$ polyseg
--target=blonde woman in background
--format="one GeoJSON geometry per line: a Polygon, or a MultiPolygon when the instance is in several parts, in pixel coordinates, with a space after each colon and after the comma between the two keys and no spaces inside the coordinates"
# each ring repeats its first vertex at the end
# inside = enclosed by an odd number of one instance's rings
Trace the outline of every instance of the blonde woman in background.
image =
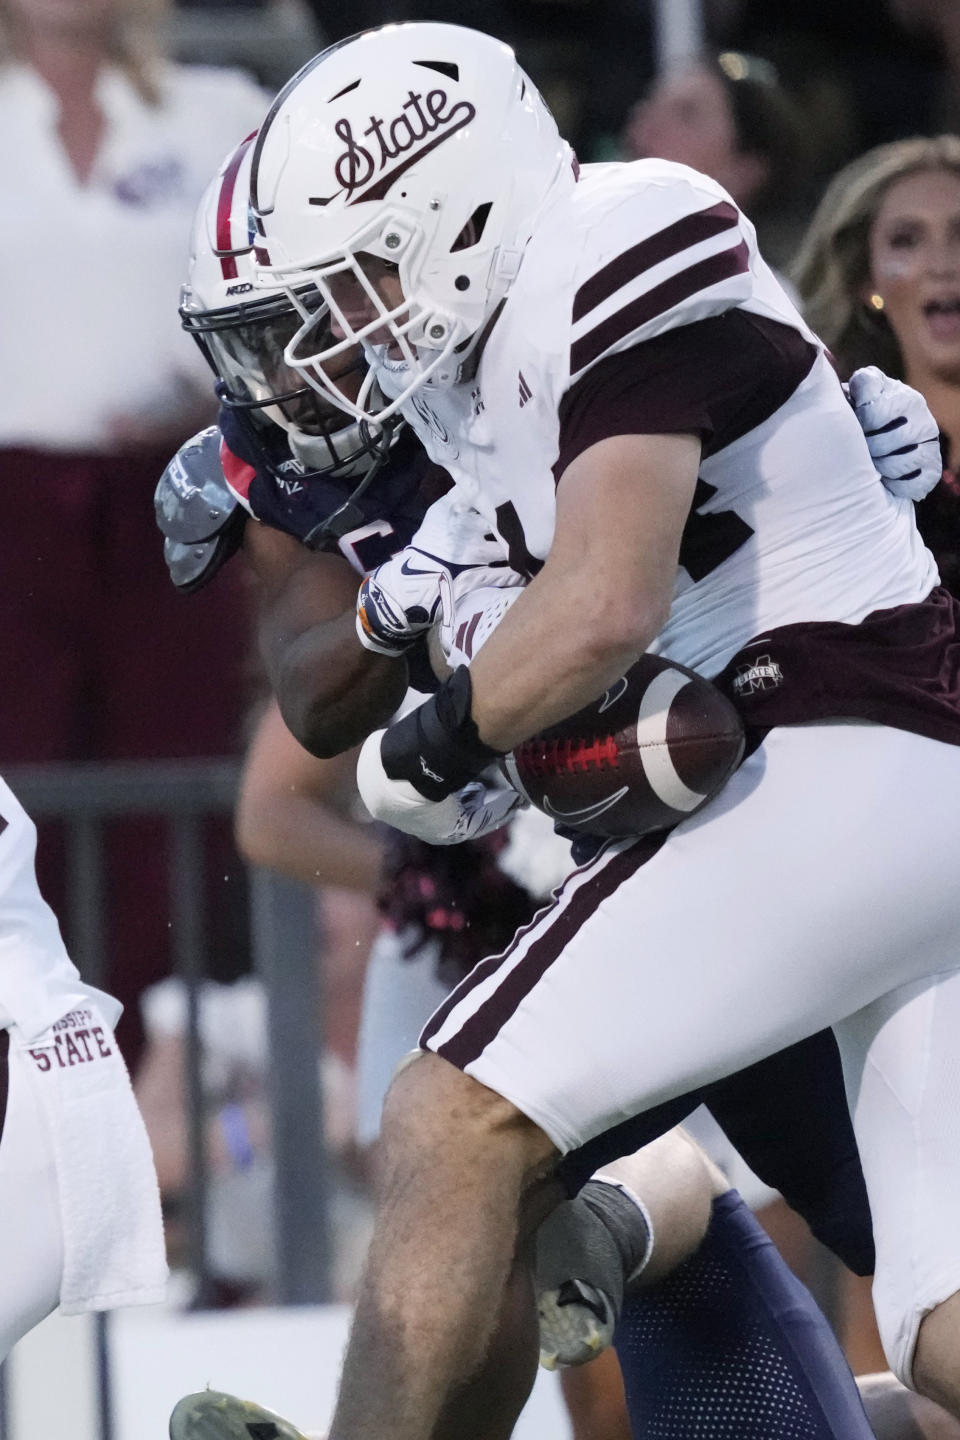
{"type": "MultiPolygon", "coordinates": [[[[171,590],[156,546],[151,494],[171,448],[213,413],[208,378],[175,313],[193,209],[222,153],[256,125],[269,98],[242,72],[175,64],[164,56],[162,0],[0,0],[0,164],[4,200],[0,260],[0,481],[4,519],[0,548],[0,669],[10,701],[0,722],[2,764],[219,756],[235,750],[246,699],[248,628],[242,590],[231,581],[191,609],[189,646],[182,643],[185,614],[171,590]]],[[[129,1063],[136,1061],[140,1038],[135,998],[168,968],[168,903],[161,834],[141,821],[127,823],[108,852],[106,886],[109,903],[105,982],[128,1007],[119,1032],[129,1063]]],[[[43,889],[62,910],[62,867],[48,828],[41,827],[40,870],[43,889]]],[[[238,872],[224,827],[216,876],[238,872]]]]}
{"type": "Polygon", "coordinates": [[[793,272],[809,322],[831,348],[844,377],[859,366],[870,363],[906,381],[924,395],[945,439],[945,468],[941,483],[916,509],[922,537],[937,557],[942,580],[956,594],[960,594],[960,395],[960,136],[943,135],[902,141],[872,149],[837,174],[827,190],[812,221],[793,272]]]}

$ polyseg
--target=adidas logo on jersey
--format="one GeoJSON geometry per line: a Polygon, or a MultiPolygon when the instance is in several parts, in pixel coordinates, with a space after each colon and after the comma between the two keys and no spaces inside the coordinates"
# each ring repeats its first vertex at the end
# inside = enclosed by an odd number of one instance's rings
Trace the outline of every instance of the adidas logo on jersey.
{"type": "Polygon", "coordinates": [[[528,401],[532,398],[532,392],[522,373],[518,371],[519,379],[519,400],[520,408],[523,408],[528,401]]]}

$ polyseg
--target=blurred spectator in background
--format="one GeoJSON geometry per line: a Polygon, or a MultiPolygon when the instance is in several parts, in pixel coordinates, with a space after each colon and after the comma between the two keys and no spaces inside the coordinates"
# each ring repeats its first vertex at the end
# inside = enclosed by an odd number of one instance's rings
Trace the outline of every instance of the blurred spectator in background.
{"type": "Polygon", "coordinates": [[[960,136],[905,140],[871,150],[838,174],[823,197],[793,271],[809,321],[833,352],[844,377],[860,365],[871,363],[909,383],[924,395],[945,438],[947,462],[941,483],[916,508],[922,536],[936,556],[943,582],[960,596],[960,485],[956,474],[960,459],[960,136]]]}
{"type": "Polygon", "coordinates": [[[179,0],[171,15],[170,44],[172,55],[194,64],[239,65],[269,90],[276,91],[311,57],[327,45],[326,33],[319,28],[308,0],[179,0]]]}
{"type": "MultiPolygon", "coordinates": [[[[241,780],[236,817],[237,845],[246,860],[316,887],[320,1010],[316,1017],[316,1058],[320,1071],[325,1149],[332,1166],[330,1187],[334,1300],[350,1300],[370,1230],[370,1207],[356,1155],[354,1077],[357,1031],[366,957],[380,923],[374,903],[384,854],[381,828],[355,819],[355,751],[324,762],[299,747],[271,701],[258,718],[241,780]]],[[[207,1195],[207,1256],[217,1305],[275,1299],[276,1261],[273,1244],[273,1169],[268,1090],[267,992],[258,977],[246,977],[227,985],[204,981],[199,992],[199,1035],[203,1059],[206,1155],[210,1171],[207,1195]]],[[[184,1087],[187,999],[183,982],[171,976],[147,990],[141,1003],[148,1042],[137,1078],[136,1093],[153,1146],[168,1225],[171,1265],[183,1265],[186,1234],[181,1225],[190,1178],[187,1101],[184,1087]]]]}
{"type": "MultiPolygon", "coordinates": [[[[210,1278],[204,1300],[218,1307],[269,1299],[276,1270],[272,1225],[272,1171],[266,1077],[268,1048],[265,999],[259,983],[250,976],[226,985],[203,981],[198,994],[198,1031],[202,1057],[201,1073],[205,1104],[204,1133],[207,1180],[204,1201],[206,1266],[210,1278]]],[[[139,1001],[147,1039],[134,1087],[154,1155],[165,1218],[168,1260],[174,1273],[183,1273],[188,1263],[188,1201],[191,1176],[187,1100],[184,1080],[186,1069],[187,992],[182,980],[171,976],[147,988],[139,1001]]]]}
{"type": "Polygon", "coordinates": [[[757,226],[763,252],[773,264],[782,263],[795,247],[808,177],[801,116],[770,62],[734,51],[705,56],[660,78],[647,96],[632,107],[623,132],[622,147],[626,159],[655,156],[691,166],[719,182],[757,226]]]}
{"type": "Polygon", "coordinates": [[[287,728],[272,698],[263,708],[246,753],[237,800],[235,827],[238,850],[248,863],[276,871],[318,890],[318,932],[321,939],[320,970],[321,1015],[318,1019],[318,1044],[337,1069],[326,1077],[328,1103],[339,1093],[342,1102],[326,1108],[327,1138],[334,1148],[346,1153],[354,1140],[353,1083],[365,964],[381,922],[376,907],[387,849],[384,828],[371,824],[355,790],[356,750],[349,750],[331,759],[319,759],[303,749],[287,728]]]}
{"type": "Polygon", "coordinates": [[[960,129],[960,9],[955,0],[889,0],[891,10],[911,35],[935,44],[945,68],[941,86],[933,93],[938,118],[944,128],[960,129]]]}
{"type": "MultiPolygon", "coordinates": [[[[257,125],[269,98],[242,73],[175,66],[164,59],[159,40],[163,11],[153,0],[0,0],[0,171],[4,178],[4,222],[0,248],[0,477],[6,510],[0,543],[0,668],[8,697],[0,730],[2,764],[221,755],[237,748],[249,624],[237,575],[185,610],[169,584],[155,540],[152,491],[172,448],[212,412],[209,378],[177,322],[175,309],[195,202],[223,153],[257,125]]],[[[108,964],[101,981],[128,1006],[118,1034],[130,1064],[135,1060],[140,1036],[135,995],[167,967],[168,907],[160,830],[127,822],[108,856],[108,964]]],[[[64,913],[59,854],[48,833],[40,843],[41,885],[64,913]]],[[[220,849],[218,884],[230,873],[220,849]]]]}
{"type": "MultiPolygon", "coordinates": [[[[902,11],[908,0],[778,0],[703,0],[711,43],[721,48],[743,49],[773,61],[782,81],[801,107],[816,172],[822,181],[867,146],[930,130],[938,124],[936,104],[945,67],[937,38],[901,24],[902,11]]],[[[953,6],[956,0],[943,0],[944,6],[953,6]]]]}

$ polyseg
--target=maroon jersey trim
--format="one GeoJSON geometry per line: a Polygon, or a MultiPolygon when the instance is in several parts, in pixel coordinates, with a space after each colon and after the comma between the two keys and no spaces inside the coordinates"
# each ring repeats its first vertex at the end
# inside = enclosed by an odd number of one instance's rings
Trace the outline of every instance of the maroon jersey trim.
{"type": "Polygon", "coordinates": [[[834,718],[878,723],[960,746],[960,603],[940,585],[921,602],[875,611],[858,624],[815,622],[778,627],[746,644],[713,681],[739,710],[754,749],[772,727],[834,718]]]}
{"type": "Polygon", "coordinates": [[[220,444],[220,457],[224,475],[231,489],[244,499],[248,498],[251,485],[257,474],[256,469],[232,451],[222,438],[220,444]]]}
{"type": "Polygon", "coordinates": [[[581,285],[574,298],[572,319],[574,323],[636,277],[672,256],[737,225],[739,213],[731,203],[723,201],[709,208],[684,217],[633,246],[608,263],[581,285]]]}
{"type": "Polygon", "coordinates": [[[686,433],[699,435],[706,455],[712,455],[764,422],[788,400],[812,368],[818,349],[793,327],[734,308],[720,316],[684,325],[603,360],[570,388],[559,404],[559,455],[553,471],[557,481],[575,457],[599,441],[616,435],[686,433]]]}
{"type": "Polygon", "coordinates": [[[634,331],[695,295],[737,274],[746,272],[749,265],[749,255],[746,241],[692,265],[653,288],[603,321],[571,346],[570,375],[578,374],[614,345],[634,331]]]}

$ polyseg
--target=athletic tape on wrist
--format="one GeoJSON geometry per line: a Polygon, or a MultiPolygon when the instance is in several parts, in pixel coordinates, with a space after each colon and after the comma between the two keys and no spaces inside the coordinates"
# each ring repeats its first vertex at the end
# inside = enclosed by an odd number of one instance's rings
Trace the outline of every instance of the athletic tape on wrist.
{"type": "Polygon", "coordinates": [[[406,780],[427,799],[439,801],[471,782],[500,754],[481,740],[471,714],[472,686],[469,668],[460,665],[428,701],[386,729],[381,744],[381,761],[388,778],[406,780]]]}

